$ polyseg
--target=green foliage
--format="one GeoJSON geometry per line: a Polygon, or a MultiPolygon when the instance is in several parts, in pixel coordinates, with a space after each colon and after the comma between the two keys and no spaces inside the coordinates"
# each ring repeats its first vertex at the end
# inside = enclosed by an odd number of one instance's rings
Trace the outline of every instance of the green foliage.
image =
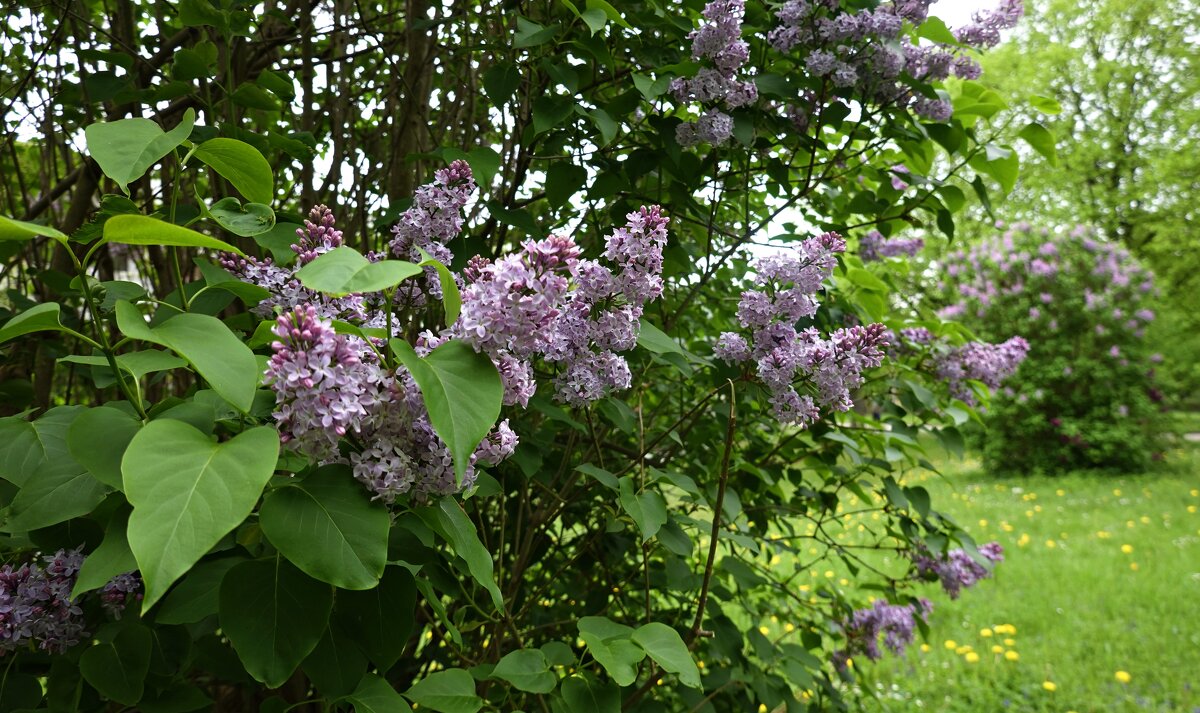
{"type": "MultiPolygon", "coordinates": [[[[0,687],[0,709],[276,710],[479,711],[844,710],[856,674],[829,663],[848,644],[844,621],[872,597],[903,604],[917,597],[907,553],[974,545],[910,477],[926,468],[926,442],[958,445],[974,411],[949,397],[923,362],[896,354],[853,390],[854,410],[834,409],[809,429],[779,425],[760,379],[710,356],[719,333],[738,328],[737,294],[752,287],[751,245],[789,248],[815,231],[838,230],[853,242],[872,227],[887,236],[932,224],[951,237],[969,198],[1012,192],[1023,162],[1017,139],[1052,157],[1048,120],[1009,133],[1011,99],[980,80],[929,83],[905,76],[899,91],[952,102],[954,118],[938,123],[810,74],[801,55],[777,53],[764,38],[777,23],[771,7],[751,2],[743,28],[761,101],[732,111],[733,137],[723,146],[680,147],[677,130],[698,108],[674,98],[671,84],[706,69],[689,48],[701,2],[443,3],[432,21],[416,20],[405,3],[339,9],[335,34],[322,31],[309,8],[182,0],[174,6],[81,4],[68,24],[49,6],[20,13],[6,29],[0,88],[12,110],[56,118],[46,136],[7,135],[0,168],[7,218],[0,219],[6,293],[0,301],[0,487],[6,560],[16,567],[62,548],[86,556],[73,585],[90,630],[62,655],[17,646],[0,687]],[[532,375],[544,385],[527,403],[506,405],[500,363],[455,335],[475,271],[535,238],[569,234],[588,261],[605,253],[605,236],[631,211],[657,201],[670,219],[661,297],[641,313],[636,346],[626,344],[631,387],[581,408],[558,404],[550,393],[566,364],[540,361],[532,375]],[[281,311],[337,305],[332,323],[387,388],[417,388],[406,405],[444,445],[417,456],[397,450],[388,476],[404,485],[451,464],[454,496],[412,490],[371,500],[363,455],[409,433],[335,432],[320,459],[296,445],[314,435],[289,428],[271,355],[303,344],[281,311]],[[461,158],[479,184],[461,232],[447,211],[402,215],[435,168],[461,158]],[[291,273],[309,208],[335,205],[339,232],[291,273]],[[398,220],[453,224],[454,239],[400,255],[390,246],[398,220]],[[503,418],[521,442],[509,459],[493,465],[476,454],[503,418]],[[854,549],[837,524],[850,504],[879,517],[854,549]],[[810,573],[844,567],[849,585],[809,584],[810,573]],[[893,568],[867,567],[862,550],[891,552],[893,568]],[[770,639],[758,627],[774,616],[796,624],[770,639]],[[72,158],[66,139],[83,131],[89,156],[72,158]],[[113,588],[127,576],[144,584],[143,598],[113,588]],[[905,189],[895,183],[898,164],[909,170],[905,189]],[[129,604],[118,620],[102,604],[129,604]]],[[[815,313],[796,324],[827,334],[853,324],[926,327],[958,340],[963,329],[917,318],[901,278],[927,278],[898,260],[867,264],[841,253],[815,313]]],[[[932,18],[906,35],[954,43],[946,24],[932,18]]],[[[613,294],[590,315],[619,314],[623,299],[613,294]]]]}

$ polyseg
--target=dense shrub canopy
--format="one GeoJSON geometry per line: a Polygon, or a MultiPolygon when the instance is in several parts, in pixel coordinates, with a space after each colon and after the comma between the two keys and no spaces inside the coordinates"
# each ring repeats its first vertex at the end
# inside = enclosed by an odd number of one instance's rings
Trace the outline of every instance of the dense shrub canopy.
{"type": "Polygon", "coordinates": [[[1005,339],[1015,334],[1026,336],[1030,352],[1014,378],[988,405],[984,453],[989,467],[1002,472],[1066,471],[1076,469],[1103,468],[1127,472],[1144,467],[1160,448],[1155,441],[1162,398],[1154,383],[1154,364],[1162,358],[1152,352],[1145,334],[1155,319],[1153,277],[1124,247],[1103,240],[1085,226],[1053,231],[1019,224],[946,256],[938,265],[947,302],[940,315],[959,320],[986,339],[1005,339]]]}
{"type": "Polygon", "coordinates": [[[967,199],[1010,191],[1020,162],[1006,139],[1007,101],[981,81],[978,56],[1019,19],[1022,3],[1008,0],[955,32],[928,14],[930,2],[713,2],[385,3],[382,11],[334,2],[328,38],[300,2],[256,16],[257,6],[184,0],[174,15],[153,4],[88,8],[93,20],[66,40],[40,5],[20,15],[26,44],[45,48],[63,72],[11,86],[30,113],[44,94],[62,105],[35,140],[9,135],[13,167],[34,168],[38,182],[4,171],[11,214],[0,221],[6,263],[2,369],[11,384],[0,423],[6,565],[0,574],[0,642],[23,706],[99,710],[109,707],[319,710],[545,711],[839,709],[856,693],[856,663],[907,647],[931,615],[937,586],[953,596],[987,576],[1003,555],[943,518],[909,474],[925,466],[930,441],[958,447],[982,383],[995,388],[1025,354],[1021,342],[975,343],[952,324],[911,318],[915,294],[894,295],[902,250],[867,246],[928,222],[950,236],[967,199]],[[404,72],[381,70],[403,50],[404,72]],[[62,138],[80,136],[81,157],[62,138]]]}

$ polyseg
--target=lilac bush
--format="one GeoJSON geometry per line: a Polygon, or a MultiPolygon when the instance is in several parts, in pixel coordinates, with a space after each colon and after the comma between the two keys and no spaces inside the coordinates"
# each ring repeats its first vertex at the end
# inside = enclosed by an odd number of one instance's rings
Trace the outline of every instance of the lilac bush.
{"type": "MultiPolygon", "coordinates": [[[[1122,247],[1102,240],[1085,226],[1052,231],[1019,224],[1006,229],[999,226],[991,237],[947,255],[939,266],[944,275],[942,316],[959,320],[983,338],[1004,338],[1014,332],[1030,336],[1026,358],[1013,379],[989,405],[984,453],[989,467],[1004,471],[1063,471],[1088,467],[1127,471],[1145,466],[1158,450],[1154,437],[1161,395],[1154,387],[1154,356],[1144,334],[1155,317],[1152,307],[1155,291],[1153,276],[1122,247]]],[[[993,355],[976,354],[999,367],[1005,366],[1005,355],[998,350],[993,355]]],[[[950,363],[949,379],[959,372],[959,363],[950,363]]]]}

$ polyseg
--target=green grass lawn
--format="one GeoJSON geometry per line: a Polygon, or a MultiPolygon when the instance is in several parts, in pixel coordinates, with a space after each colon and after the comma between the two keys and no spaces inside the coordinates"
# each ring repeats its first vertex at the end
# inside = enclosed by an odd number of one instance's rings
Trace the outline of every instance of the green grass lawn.
{"type": "Polygon", "coordinates": [[[905,657],[855,663],[862,685],[877,692],[878,702],[867,701],[866,709],[893,711],[1033,712],[1200,711],[1200,451],[1175,451],[1165,473],[1121,477],[1071,476],[1056,478],[996,479],[982,472],[974,462],[952,464],[941,478],[931,475],[916,478],[931,491],[936,508],[952,516],[980,542],[999,540],[1007,555],[993,579],[983,582],[954,601],[937,592],[928,643],[913,646],[905,657]]]}

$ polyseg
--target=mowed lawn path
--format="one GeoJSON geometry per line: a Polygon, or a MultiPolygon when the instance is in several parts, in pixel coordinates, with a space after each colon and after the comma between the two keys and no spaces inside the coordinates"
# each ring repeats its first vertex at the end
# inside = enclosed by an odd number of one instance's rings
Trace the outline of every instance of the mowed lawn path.
{"type": "Polygon", "coordinates": [[[981,472],[977,462],[954,463],[944,477],[921,477],[920,482],[932,492],[934,506],[954,518],[981,543],[997,539],[1005,548],[1007,561],[1000,566],[994,578],[964,592],[957,602],[937,593],[928,643],[912,647],[905,657],[856,664],[862,685],[878,692],[878,703],[868,701],[867,708],[891,711],[1019,711],[1096,713],[1114,711],[1200,711],[1200,450],[1170,452],[1167,472],[1133,476],[1081,476],[998,479],[981,472]]]}

